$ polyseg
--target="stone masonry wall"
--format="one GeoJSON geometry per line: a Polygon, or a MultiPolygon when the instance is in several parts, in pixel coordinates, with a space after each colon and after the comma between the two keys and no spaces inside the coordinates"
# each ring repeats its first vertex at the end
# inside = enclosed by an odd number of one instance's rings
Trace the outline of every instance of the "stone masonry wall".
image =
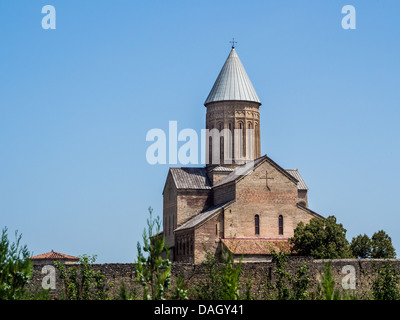
{"type": "MultiPolygon", "coordinates": [[[[354,268],[356,283],[356,292],[359,298],[366,297],[370,291],[372,282],[375,276],[375,268],[380,266],[386,260],[374,259],[342,259],[331,261],[332,269],[335,280],[336,286],[340,291],[342,287],[341,282],[346,275],[345,268],[354,268]]],[[[267,295],[267,282],[274,283],[275,279],[274,269],[275,271],[274,262],[242,263],[241,287],[241,291],[244,292],[246,283],[250,278],[252,286],[251,290],[253,295],[258,299],[265,299],[267,295]]],[[[135,281],[134,264],[95,264],[93,268],[100,271],[105,275],[107,284],[113,284],[110,294],[111,298],[117,298],[121,283],[123,282],[128,290],[136,289],[138,293],[137,299],[141,298],[141,287],[135,281]]],[[[176,277],[181,273],[187,281],[187,286],[192,287],[196,282],[204,280],[207,276],[205,265],[196,265],[184,263],[173,263],[172,268],[172,286],[174,285],[176,277]]],[[[290,257],[287,267],[288,272],[294,275],[296,268],[305,263],[308,265],[310,272],[311,284],[314,289],[317,283],[321,278],[321,273],[323,269],[323,261],[299,257],[290,257]]],[[[36,265],[34,268],[34,273],[29,285],[29,290],[33,292],[37,289],[41,289],[42,279],[47,275],[42,273],[43,265],[36,265]]],[[[56,289],[51,291],[52,297],[62,297],[64,290],[64,286],[62,281],[59,277],[59,273],[56,269],[56,289]]],[[[389,260],[394,263],[397,269],[400,269],[400,259],[389,260]]]]}

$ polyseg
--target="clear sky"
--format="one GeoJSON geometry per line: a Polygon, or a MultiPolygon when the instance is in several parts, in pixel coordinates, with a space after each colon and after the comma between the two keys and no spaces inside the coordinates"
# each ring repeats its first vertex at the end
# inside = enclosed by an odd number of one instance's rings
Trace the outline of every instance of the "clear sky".
{"type": "Polygon", "coordinates": [[[309,206],[323,216],[335,215],[347,230],[348,240],[361,233],[371,235],[382,228],[391,236],[396,249],[400,253],[399,165],[400,113],[400,2],[371,0],[316,1],[224,1],[153,1],[1,0],[0,9],[0,227],[7,226],[11,236],[17,229],[34,255],[53,250],[73,255],[98,254],[98,262],[133,262],[147,216],[147,208],[152,205],[155,215],[162,215],[162,192],[169,165],[151,165],[146,162],[146,133],[153,128],[168,129],[168,121],[177,121],[179,129],[192,128],[199,132],[205,125],[205,108],[203,104],[230,50],[230,39],[235,36],[237,52],[261,100],[261,128],[262,154],[267,154],[285,169],[298,168],[309,188],[309,206]],[[43,6],[50,4],[56,8],[56,30],[43,30],[41,24],[43,6]],[[343,30],[341,23],[343,6],[349,4],[356,8],[356,30],[343,30]]]}

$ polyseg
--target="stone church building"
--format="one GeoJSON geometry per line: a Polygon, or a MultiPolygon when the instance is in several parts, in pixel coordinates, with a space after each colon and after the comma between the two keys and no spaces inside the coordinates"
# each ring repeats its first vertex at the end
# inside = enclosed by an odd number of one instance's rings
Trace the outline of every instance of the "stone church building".
{"type": "Polygon", "coordinates": [[[216,80],[204,104],[206,108],[206,129],[210,130],[217,129],[218,133],[224,133],[217,137],[210,135],[207,144],[206,167],[170,167],[163,191],[163,232],[167,244],[171,250],[171,261],[201,263],[205,259],[206,251],[212,251],[217,255],[221,253],[222,246],[226,246],[236,257],[243,256],[244,261],[261,261],[270,258],[270,246],[276,249],[289,247],[288,240],[299,222],[308,223],[311,218],[322,216],[309,209],[307,195],[308,189],[298,170],[291,170],[283,168],[266,155],[261,156],[260,109],[261,102],[233,46],[231,51],[216,80]]]}

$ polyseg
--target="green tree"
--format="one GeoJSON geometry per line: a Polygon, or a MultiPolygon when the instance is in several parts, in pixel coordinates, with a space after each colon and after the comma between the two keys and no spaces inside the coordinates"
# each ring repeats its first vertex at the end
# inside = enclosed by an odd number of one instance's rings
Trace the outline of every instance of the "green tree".
{"type": "Polygon", "coordinates": [[[395,258],[396,256],[395,250],[392,244],[392,242],[391,238],[385,231],[381,230],[378,230],[380,231],[374,233],[371,239],[371,244],[372,248],[371,257],[374,258],[395,258]]]}
{"type": "Polygon", "coordinates": [[[361,234],[356,237],[353,237],[352,242],[351,240],[350,248],[353,256],[357,258],[369,258],[371,257],[372,249],[372,244],[371,240],[366,234],[362,235],[361,234]]]}
{"type": "Polygon", "coordinates": [[[336,218],[334,216],[330,216],[326,219],[312,218],[308,224],[301,222],[298,224],[294,231],[294,236],[288,240],[292,245],[292,253],[305,256],[311,256],[317,259],[324,259],[347,258],[351,257],[351,253],[348,240],[346,238],[346,230],[343,225],[336,222],[336,218]]]}
{"type": "Polygon", "coordinates": [[[143,249],[139,242],[137,244],[137,261],[135,264],[135,269],[136,277],[143,287],[143,298],[146,300],[164,300],[171,283],[171,263],[169,259],[169,251],[165,244],[165,236],[160,232],[161,228],[161,224],[159,216],[154,220],[152,217],[153,208],[149,207],[149,217],[147,220],[147,228],[143,232],[143,249]]]}
{"type": "Polygon", "coordinates": [[[28,250],[26,245],[22,246],[20,243],[22,235],[15,231],[15,242],[10,243],[7,232],[8,229],[6,227],[2,230],[2,234],[0,242],[0,300],[14,300],[26,298],[26,287],[32,275],[33,270],[33,266],[30,260],[30,253],[28,250]]]}
{"type": "Polygon", "coordinates": [[[104,300],[109,299],[109,286],[106,285],[105,280],[105,276],[99,271],[95,271],[93,268],[93,264],[95,263],[97,256],[81,255],[79,261],[79,265],[77,266],[66,267],[62,262],[58,261],[55,262],[55,267],[60,271],[60,279],[63,280],[65,293],[65,299],[70,300],[104,300]]]}

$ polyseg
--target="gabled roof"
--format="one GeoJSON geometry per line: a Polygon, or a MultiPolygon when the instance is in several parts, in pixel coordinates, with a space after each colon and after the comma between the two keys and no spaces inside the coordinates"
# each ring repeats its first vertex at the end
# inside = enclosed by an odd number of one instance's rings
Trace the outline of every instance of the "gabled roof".
{"type": "Polygon", "coordinates": [[[232,201],[226,202],[212,207],[200,213],[173,231],[178,231],[190,229],[199,226],[205,222],[209,219],[210,219],[218,213],[224,208],[225,208],[229,205],[235,201],[233,199],[232,201]]]}
{"type": "Polygon", "coordinates": [[[170,170],[173,179],[177,189],[211,189],[211,183],[207,175],[207,169],[204,167],[199,168],[191,167],[171,167],[170,170]]]}
{"type": "Polygon", "coordinates": [[[50,252],[38,255],[31,257],[31,260],[37,260],[48,259],[52,260],[56,259],[65,260],[65,259],[72,260],[79,260],[79,258],[77,257],[61,253],[56,252],[53,250],[50,252]]]}
{"type": "Polygon", "coordinates": [[[223,179],[222,179],[212,187],[218,187],[225,184],[238,180],[251,173],[258,166],[265,161],[266,161],[292,181],[297,184],[299,181],[292,175],[276,163],[266,155],[261,157],[242,165],[235,168],[233,172],[223,179]]]}
{"type": "Polygon", "coordinates": [[[212,187],[217,187],[237,180],[242,177],[247,175],[251,173],[256,166],[260,163],[261,163],[265,156],[264,156],[252,161],[251,161],[235,168],[229,175],[222,179],[212,187]]]}
{"type": "Polygon", "coordinates": [[[323,216],[315,212],[310,209],[299,203],[297,203],[297,206],[298,208],[303,210],[315,217],[318,218],[326,219],[323,216]]]}
{"type": "Polygon", "coordinates": [[[288,239],[267,238],[225,238],[221,239],[230,252],[234,254],[257,255],[271,255],[271,248],[279,253],[282,250],[289,252],[290,248],[290,244],[288,239]]]}
{"type": "Polygon", "coordinates": [[[260,100],[234,48],[233,47],[215,82],[204,104],[207,104],[211,102],[222,101],[249,101],[256,102],[261,104],[260,100]]]}
{"type": "Polygon", "coordinates": [[[297,169],[287,169],[285,170],[295,178],[298,180],[298,185],[297,183],[298,189],[299,190],[308,190],[308,188],[300,174],[297,169]]]}

